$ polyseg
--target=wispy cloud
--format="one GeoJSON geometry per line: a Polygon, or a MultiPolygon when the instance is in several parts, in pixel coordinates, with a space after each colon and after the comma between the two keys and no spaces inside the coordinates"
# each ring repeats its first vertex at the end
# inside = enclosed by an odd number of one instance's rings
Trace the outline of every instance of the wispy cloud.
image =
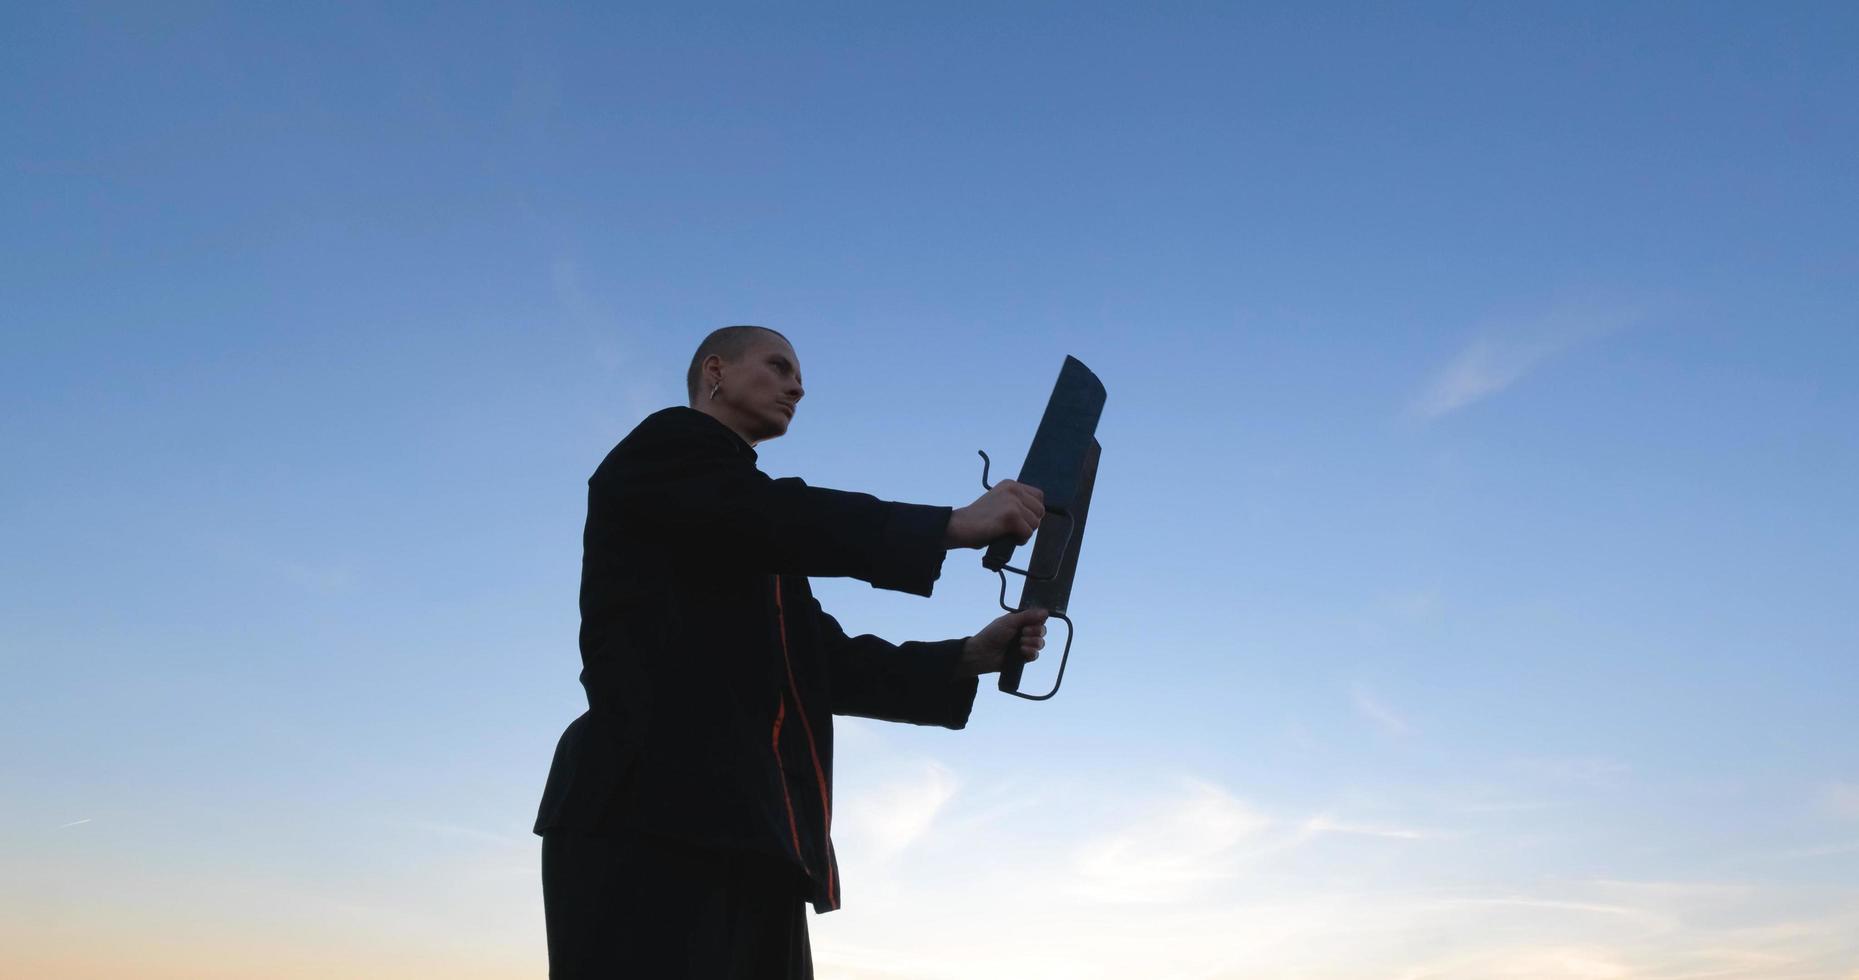
{"type": "Polygon", "coordinates": [[[356,583],[357,577],[353,569],[343,564],[321,564],[291,560],[279,560],[274,566],[282,577],[305,590],[324,593],[340,593],[350,590],[356,583]]]}
{"type": "Polygon", "coordinates": [[[1822,845],[1766,851],[1746,856],[1745,861],[1786,861],[1829,857],[1859,853],[1859,841],[1847,841],[1822,845]]]}
{"type": "MultiPolygon", "coordinates": [[[[1196,773],[1159,781],[1147,770],[1094,769],[1088,780],[1044,779],[1031,788],[1018,775],[987,778],[915,752],[912,734],[851,722],[839,818],[850,822],[841,855],[849,899],[845,910],[811,922],[820,974],[854,980],[1049,978],[1298,976],[1316,980],[1403,976],[1418,980],[1462,980],[1620,977],[1634,980],[1836,978],[1859,950],[1859,891],[1722,875],[1708,879],[1561,876],[1541,863],[1518,863],[1534,829],[1486,821],[1454,826],[1464,807],[1430,805],[1419,811],[1342,792],[1343,805],[1311,810],[1196,773]],[[976,929],[973,910],[983,902],[997,928],[976,929]],[[880,861],[885,840],[896,849],[880,861]]],[[[1545,784],[1610,782],[1633,770],[1616,759],[1571,756],[1513,760],[1507,764],[1545,784]]],[[[1409,722],[1360,685],[1368,704],[1410,730],[1409,722]]],[[[1588,866],[1609,867],[1605,850],[1588,866]]]]}
{"type": "MultiPolygon", "coordinates": [[[[1398,814],[1364,821],[1333,810],[1291,821],[1207,778],[1157,785],[1138,776],[1106,774],[1090,784],[1043,786],[1040,819],[996,821],[976,832],[967,810],[1000,808],[988,784],[950,796],[897,864],[847,874],[860,896],[843,911],[813,922],[821,973],[851,980],[1045,978],[1300,976],[1318,980],[1379,976],[1431,980],[1590,978],[1836,978],[1859,950],[1858,892],[1733,880],[1558,879],[1492,860],[1492,836],[1412,827],[1398,814]],[[983,900],[1001,928],[975,929],[972,910],[983,900]],[[1346,836],[1387,844],[1373,862],[1346,836]]],[[[1619,767],[1601,760],[1572,768],[1610,772],[1619,767]]],[[[919,770],[919,792],[933,783],[919,770]]]]}
{"type": "Polygon", "coordinates": [[[87,824],[92,822],[92,818],[83,818],[60,825],[57,829],[64,829],[87,824]]]}
{"type": "Polygon", "coordinates": [[[382,817],[379,822],[403,830],[409,830],[428,837],[470,842],[505,849],[517,849],[527,852],[536,845],[532,834],[500,832],[444,821],[421,817],[382,817]]]}
{"type": "Polygon", "coordinates": [[[835,812],[835,833],[846,849],[860,851],[877,861],[886,861],[925,836],[957,791],[957,780],[947,767],[933,760],[919,760],[911,771],[882,784],[845,794],[835,812]]]}
{"type": "Polygon", "coordinates": [[[1335,834],[1363,836],[1407,840],[1417,840],[1437,835],[1425,831],[1400,827],[1366,824],[1339,820],[1329,814],[1319,814],[1308,819],[1303,826],[1303,831],[1306,835],[1335,834]]]}
{"type": "Polygon", "coordinates": [[[1654,928],[1665,929],[1676,925],[1672,915],[1649,910],[1645,907],[1599,902],[1520,896],[1453,899],[1443,905],[1509,907],[1543,913],[1559,912],[1618,917],[1636,921],[1654,928]]]}
{"type": "Polygon", "coordinates": [[[1522,343],[1479,338],[1459,352],[1434,376],[1413,404],[1412,411],[1423,419],[1437,419],[1504,390],[1563,348],[1559,345],[1542,341],[1522,343]]]}
{"type": "Polygon", "coordinates": [[[621,317],[586,286],[579,262],[562,255],[550,264],[550,282],[555,300],[566,323],[583,335],[591,353],[593,363],[616,382],[630,416],[639,417],[673,402],[683,403],[682,392],[639,369],[639,356],[622,329],[621,317]]]}
{"type": "Polygon", "coordinates": [[[226,562],[250,573],[280,580],[303,592],[326,595],[338,595],[352,591],[364,581],[351,557],[329,557],[311,558],[287,554],[285,543],[278,540],[257,539],[226,534],[222,532],[210,539],[217,555],[226,562]]]}
{"type": "Polygon", "coordinates": [[[1859,785],[1845,782],[1832,782],[1825,787],[1822,794],[1822,808],[1831,815],[1843,819],[1859,819],[1859,785]]]}
{"type": "Polygon", "coordinates": [[[1241,854],[1240,845],[1262,833],[1272,822],[1212,783],[1195,782],[1178,798],[1167,801],[1123,827],[1085,842],[1074,853],[1073,869],[1082,892],[1100,899],[1123,902],[1176,901],[1199,886],[1232,875],[1241,854]]]}
{"type": "Polygon", "coordinates": [[[1559,313],[1526,322],[1487,326],[1433,374],[1409,406],[1409,413],[1426,422],[1441,418],[1506,390],[1555,357],[1579,345],[1622,328],[1640,318],[1637,311],[1613,310],[1559,313]]]}
{"type": "Polygon", "coordinates": [[[1411,590],[1384,596],[1378,604],[1380,610],[1404,620],[1417,621],[1431,618],[1438,612],[1441,605],[1441,597],[1438,591],[1433,589],[1411,590]]]}
{"type": "Polygon", "coordinates": [[[1413,730],[1411,725],[1365,686],[1357,683],[1350,689],[1351,703],[1359,714],[1373,723],[1387,734],[1399,737],[1411,734],[1413,730]]]}
{"type": "Polygon", "coordinates": [[[1605,757],[1530,757],[1509,760],[1508,767],[1537,783],[1592,785],[1607,783],[1632,772],[1631,765],[1623,761],[1605,757]]]}

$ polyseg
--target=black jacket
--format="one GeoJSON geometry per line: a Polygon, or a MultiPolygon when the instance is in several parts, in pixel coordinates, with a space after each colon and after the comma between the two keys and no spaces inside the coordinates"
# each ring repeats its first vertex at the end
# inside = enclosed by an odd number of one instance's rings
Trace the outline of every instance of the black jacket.
{"type": "Polygon", "coordinates": [[[840,905],[838,875],[830,838],[833,713],[961,729],[970,713],[978,682],[955,675],[963,640],[895,645],[871,635],[848,637],[812,596],[806,576],[853,576],[879,587],[928,596],[940,572],[949,508],[885,502],[867,495],[810,487],[797,479],[772,480],[755,467],[757,453],[721,421],[682,406],[651,415],[609,453],[590,479],[581,592],[581,677],[590,709],[568,726],[558,745],[534,830],[645,831],[718,847],[750,849],[783,857],[805,871],[816,911],[840,905]]]}

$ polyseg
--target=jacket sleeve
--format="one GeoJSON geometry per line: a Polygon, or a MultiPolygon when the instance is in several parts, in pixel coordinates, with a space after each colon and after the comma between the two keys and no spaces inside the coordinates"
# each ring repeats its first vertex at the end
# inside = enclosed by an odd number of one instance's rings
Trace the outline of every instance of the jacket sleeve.
{"type": "Polygon", "coordinates": [[[966,726],[978,688],[978,678],[956,676],[957,665],[965,639],[894,644],[869,634],[849,638],[834,617],[826,613],[815,599],[809,600],[831,668],[830,683],[832,713],[960,730],[966,726]]]}
{"type": "Polygon", "coordinates": [[[940,573],[951,508],[888,502],[866,494],[812,487],[797,478],[775,480],[762,473],[727,432],[668,419],[645,423],[617,449],[590,481],[594,499],[605,498],[621,522],[662,545],[663,553],[703,563],[727,562],[751,571],[824,577],[854,577],[881,588],[929,596],[940,573]]]}

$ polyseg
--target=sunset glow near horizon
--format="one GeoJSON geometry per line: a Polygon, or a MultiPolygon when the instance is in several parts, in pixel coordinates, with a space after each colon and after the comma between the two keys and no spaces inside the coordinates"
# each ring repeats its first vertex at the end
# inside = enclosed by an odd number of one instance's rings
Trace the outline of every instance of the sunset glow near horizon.
{"type": "MultiPolygon", "coordinates": [[[[1065,354],[1089,363],[1109,389],[1091,528],[1071,605],[1079,633],[1062,694],[1033,705],[983,689],[962,733],[841,719],[834,815],[846,906],[809,920],[821,978],[1859,978],[1859,520],[1859,60],[1859,7],[1848,5],[621,5],[617,7],[13,4],[0,14],[5,180],[0,205],[0,978],[520,978],[546,975],[534,811],[557,735],[582,708],[574,631],[586,476],[646,413],[679,402],[691,349],[715,325],[763,322],[793,339],[809,388],[789,435],[760,447],[764,471],[901,501],[962,505],[980,493],[978,449],[1015,468],[1065,354]]],[[[816,579],[820,601],[851,630],[902,640],[968,635],[994,616],[997,582],[968,550],[951,554],[930,600],[816,579]]]]}

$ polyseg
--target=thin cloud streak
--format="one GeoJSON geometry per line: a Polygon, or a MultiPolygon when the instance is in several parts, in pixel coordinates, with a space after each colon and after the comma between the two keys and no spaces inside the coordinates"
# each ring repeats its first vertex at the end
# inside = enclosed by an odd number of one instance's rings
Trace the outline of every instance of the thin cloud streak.
{"type": "Polygon", "coordinates": [[[1296,820],[1278,817],[1213,780],[1192,778],[1168,787],[1123,781],[1120,797],[1105,807],[1100,785],[1043,787],[1041,809],[1074,815],[1056,822],[988,821],[978,834],[973,810],[996,812],[1007,802],[988,788],[943,799],[899,863],[868,878],[863,900],[813,924],[821,974],[852,980],[1161,976],[1224,978],[1291,975],[1328,980],[1373,976],[1460,980],[1614,977],[1642,980],[1713,977],[1769,980],[1781,976],[1843,978],[1838,966],[1859,951],[1851,909],[1859,893],[1835,888],[1807,900],[1788,882],[1524,878],[1489,859],[1506,841],[1452,827],[1418,829],[1392,813],[1386,822],[1357,822],[1328,809],[1296,820]],[[1010,913],[1011,930],[973,930],[975,897],[1010,913]],[[1372,841],[1387,849],[1366,863],[1361,848],[1372,841]]]}
{"type": "Polygon", "coordinates": [[[1457,899],[1442,904],[1447,905],[1510,907],[1553,912],[1571,912],[1631,919],[1656,929],[1671,929],[1678,923],[1673,915],[1650,911],[1641,907],[1596,902],[1561,900],[1519,896],[1517,897],[1457,899]]]}
{"type": "Polygon", "coordinates": [[[933,760],[921,760],[914,773],[870,789],[862,789],[845,797],[836,811],[836,823],[844,849],[868,851],[873,860],[883,862],[895,856],[927,833],[958,790],[958,782],[947,766],[933,760]]]}
{"type": "Polygon", "coordinates": [[[1210,782],[1195,782],[1184,796],[1155,807],[1145,816],[1113,832],[1091,839],[1075,850],[1071,870],[1081,894],[1104,902],[1162,902],[1179,900],[1205,885],[1234,875],[1241,856],[1239,846],[1264,832],[1272,822],[1210,782]]]}
{"type": "Polygon", "coordinates": [[[1837,818],[1848,819],[1859,819],[1859,784],[1835,782],[1828,785],[1823,791],[1822,805],[1827,813],[1837,818]]]}
{"type": "Polygon", "coordinates": [[[580,263],[564,254],[553,261],[549,269],[552,294],[566,324],[581,333],[591,353],[593,363],[612,380],[616,380],[629,418],[638,419],[668,404],[683,402],[684,394],[658,379],[642,374],[639,369],[640,359],[635,346],[625,335],[620,317],[590,291],[584,283],[580,263]]]}
{"type": "Polygon", "coordinates": [[[1406,828],[1369,825],[1339,821],[1327,814],[1319,814],[1306,821],[1303,828],[1305,834],[1312,836],[1325,833],[1407,840],[1420,840],[1439,835],[1430,832],[1406,828]]]}
{"type": "Polygon", "coordinates": [[[1413,729],[1409,723],[1364,686],[1359,684],[1351,688],[1351,701],[1357,712],[1390,736],[1403,737],[1412,733],[1413,729]]]}
{"type": "Polygon", "coordinates": [[[1627,326],[1639,318],[1638,312],[1617,311],[1601,313],[1552,315],[1533,322],[1492,329],[1473,339],[1434,374],[1408,408],[1409,414],[1423,421],[1434,421],[1503,392],[1557,356],[1577,346],[1627,326]]]}

